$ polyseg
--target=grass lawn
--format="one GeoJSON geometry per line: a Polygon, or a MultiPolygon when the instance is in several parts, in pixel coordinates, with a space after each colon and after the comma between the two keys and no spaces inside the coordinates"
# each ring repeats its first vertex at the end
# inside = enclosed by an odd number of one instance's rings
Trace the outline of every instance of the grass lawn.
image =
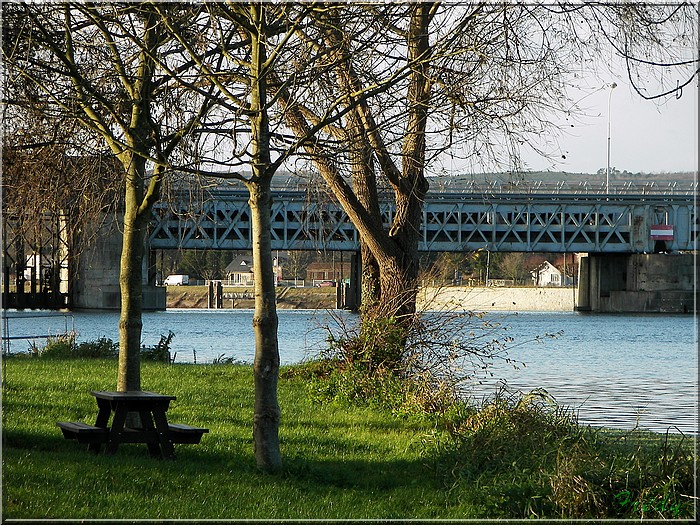
{"type": "MultiPolygon", "coordinates": [[[[252,451],[253,380],[251,367],[230,365],[171,365],[149,362],[142,363],[142,388],[177,396],[168,413],[169,421],[210,428],[199,445],[176,445],[176,461],[152,460],[143,444],[122,445],[114,456],[93,455],[75,441],[65,440],[55,422],[60,420],[93,423],[97,408],[90,390],[113,390],[117,380],[115,360],[10,358],[3,360],[3,519],[63,518],[68,519],[360,519],[377,518],[416,519],[515,518],[562,515],[559,507],[541,502],[552,500],[557,485],[547,482],[547,462],[558,458],[536,458],[541,471],[529,473],[520,465],[492,468],[497,462],[480,463],[478,473],[455,465],[454,447],[445,445],[445,433],[427,420],[400,418],[382,410],[312,402],[303,377],[282,378],[278,387],[283,419],[280,434],[285,465],[282,474],[266,475],[256,469],[252,451]]],[[[692,447],[682,446],[685,463],[693,461],[692,447]]],[[[680,517],[689,517],[693,507],[685,503],[680,517]]],[[[471,454],[480,455],[478,444],[470,442],[471,454]]],[[[645,437],[663,445],[663,436],[645,437]]],[[[657,494],[646,498],[661,505],[657,494]]],[[[551,456],[551,450],[543,446],[543,456],[551,456]]],[[[679,499],[664,501],[668,508],[679,499]]],[[[654,517],[650,506],[645,515],[654,517]]]]}

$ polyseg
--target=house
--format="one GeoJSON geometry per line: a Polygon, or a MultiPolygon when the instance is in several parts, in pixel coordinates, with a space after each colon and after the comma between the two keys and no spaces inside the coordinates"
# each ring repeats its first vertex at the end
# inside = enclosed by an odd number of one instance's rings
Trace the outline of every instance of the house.
{"type": "MultiPolygon", "coordinates": [[[[232,286],[252,286],[254,282],[253,267],[253,259],[252,255],[237,255],[227,266],[224,271],[228,284],[232,286]]],[[[282,274],[284,257],[276,255],[273,259],[273,271],[275,275],[275,282],[279,282],[282,278],[282,274]]]]}
{"type": "Polygon", "coordinates": [[[532,277],[534,286],[538,287],[553,286],[569,286],[572,282],[571,278],[563,273],[561,270],[548,261],[545,260],[540,266],[530,272],[532,277]]]}
{"type": "Polygon", "coordinates": [[[344,262],[342,263],[333,261],[331,262],[313,262],[308,265],[306,271],[306,280],[315,285],[321,282],[338,282],[350,278],[351,266],[349,262],[344,262]]]}
{"type": "Polygon", "coordinates": [[[235,257],[227,266],[224,271],[229,285],[236,286],[248,286],[252,285],[254,281],[253,276],[253,260],[252,256],[246,255],[240,255],[235,257]]]}

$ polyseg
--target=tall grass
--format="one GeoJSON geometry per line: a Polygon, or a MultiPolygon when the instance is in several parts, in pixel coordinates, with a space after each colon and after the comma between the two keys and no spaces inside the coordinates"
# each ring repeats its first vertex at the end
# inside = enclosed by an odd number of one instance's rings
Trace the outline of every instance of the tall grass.
{"type": "Polygon", "coordinates": [[[536,390],[524,396],[502,390],[478,407],[467,407],[447,421],[447,432],[442,445],[444,452],[435,473],[442,473],[445,484],[468,504],[483,500],[485,494],[489,505],[496,509],[494,517],[621,518],[680,518],[693,516],[695,509],[694,484],[694,465],[697,459],[692,440],[684,436],[659,435],[640,431],[615,431],[579,425],[575,413],[559,406],[544,390],[536,390]]]}

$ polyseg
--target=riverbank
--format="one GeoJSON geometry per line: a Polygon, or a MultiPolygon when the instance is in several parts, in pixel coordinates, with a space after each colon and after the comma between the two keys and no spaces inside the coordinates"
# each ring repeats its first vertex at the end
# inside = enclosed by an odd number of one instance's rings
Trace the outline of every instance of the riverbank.
{"type": "Polygon", "coordinates": [[[116,360],[13,358],[4,361],[3,418],[3,519],[219,520],[410,519],[635,518],[692,518],[693,440],[638,431],[612,432],[566,426],[562,412],[552,412],[558,418],[541,420],[523,404],[490,405],[466,420],[452,414],[453,428],[438,420],[402,417],[386,409],[313,402],[308,377],[284,369],[278,385],[283,424],[279,427],[285,468],[280,475],[270,476],[256,470],[250,435],[253,416],[252,367],[228,365],[171,365],[142,362],[143,388],[176,396],[167,414],[170,421],[209,428],[199,445],[176,445],[176,461],[154,461],[142,444],[122,445],[114,456],[92,455],[76,442],[64,440],[54,422],[70,420],[93,422],[97,409],[90,390],[113,390],[116,379],[116,360]],[[452,439],[459,429],[460,440],[452,439]]]}
{"type": "MultiPolygon", "coordinates": [[[[304,288],[286,287],[278,287],[277,292],[277,307],[281,309],[334,309],[336,305],[336,287],[308,287],[304,288]]],[[[180,308],[208,308],[208,290],[206,286],[168,286],[166,293],[166,305],[167,309],[180,308]]],[[[254,309],[253,286],[249,287],[224,287],[223,291],[225,295],[232,294],[234,298],[225,298],[222,305],[226,309],[254,309]]]]}
{"type": "MultiPolygon", "coordinates": [[[[419,310],[452,310],[497,311],[540,311],[561,312],[574,311],[576,289],[571,288],[493,287],[427,287],[420,290],[417,305],[419,310]]],[[[336,289],[332,287],[308,287],[304,288],[280,287],[277,291],[277,307],[281,309],[334,309],[336,305],[336,289]]],[[[167,291],[167,308],[207,308],[207,286],[168,286],[167,291]]],[[[252,287],[224,287],[224,294],[233,294],[233,299],[228,298],[223,301],[224,308],[247,309],[254,308],[253,291],[252,287]]]]}

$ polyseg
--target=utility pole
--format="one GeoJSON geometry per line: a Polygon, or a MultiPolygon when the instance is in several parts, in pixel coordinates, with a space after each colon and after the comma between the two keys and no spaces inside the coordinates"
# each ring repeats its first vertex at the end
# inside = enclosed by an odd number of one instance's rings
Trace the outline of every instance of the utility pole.
{"type": "Polygon", "coordinates": [[[610,89],[609,93],[608,108],[608,122],[607,145],[607,157],[606,180],[606,195],[610,193],[609,187],[610,165],[611,136],[611,98],[613,91],[618,85],[614,82],[609,85],[610,89]]]}

